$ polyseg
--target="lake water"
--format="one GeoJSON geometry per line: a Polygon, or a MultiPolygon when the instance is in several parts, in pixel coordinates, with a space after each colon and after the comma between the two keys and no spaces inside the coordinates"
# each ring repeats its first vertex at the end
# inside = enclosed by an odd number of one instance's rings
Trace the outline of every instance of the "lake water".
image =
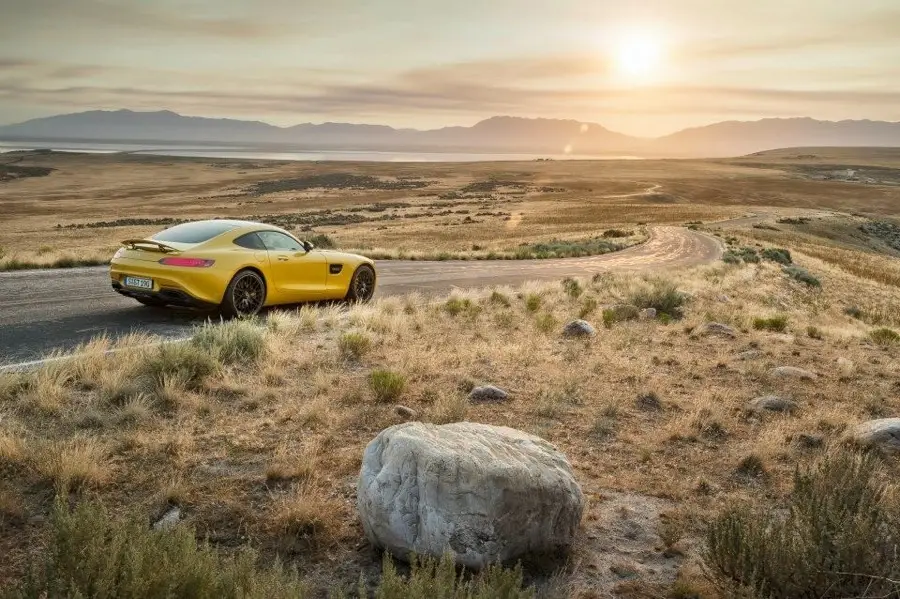
{"type": "Polygon", "coordinates": [[[281,149],[275,150],[246,147],[237,147],[213,145],[174,145],[118,143],[55,141],[27,142],[19,141],[0,141],[0,153],[25,150],[50,149],[57,151],[92,153],[117,153],[122,152],[183,157],[229,158],[243,159],[314,161],[363,161],[386,162],[469,162],[492,161],[533,161],[544,157],[559,160],[640,160],[634,156],[601,156],[566,154],[471,153],[457,152],[407,152],[338,150],[332,151],[317,151],[281,149]]]}

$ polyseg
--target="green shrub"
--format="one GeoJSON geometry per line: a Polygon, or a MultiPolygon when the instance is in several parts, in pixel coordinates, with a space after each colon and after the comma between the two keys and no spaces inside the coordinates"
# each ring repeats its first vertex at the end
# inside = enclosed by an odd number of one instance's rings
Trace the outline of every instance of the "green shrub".
{"type": "Polygon", "coordinates": [[[359,359],[370,350],[372,344],[370,338],[364,334],[359,332],[346,332],[341,335],[338,340],[338,347],[341,355],[347,358],[359,359]]]}
{"type": "Polygon", "coordinates": [[[739,256],[734,251],[728,250],[723,253],[722,260],[727,264],[741,264],[741,260],[739,256]]]}
{"type": "Polygon", "coordinates": [[[538,330],[545,333],[548,333],[554,330],[558,324],[557,320],[551,313],[541,313],[535,317],[535,325],[538,330]]]}
{"type": "Polygon", "coordinates": [[[542,299],[539,295],[531,293],[525,297],[525,305],[526,309],[530,312],[536,312],[540,307],[542,303],[542,299]]]}
{"type": "Polygon", "coordinates": [[[843,309],[844,314],[856,319],[863,319],[863,310],[856,306],[848,306],[843,309]]]}
{"type": "Polygon", "coordinates": [[[482,309],[468,298],[451,297],[444,303],[444,309],[450,316],[456,316],[464,313],[471,316],[476,316],[480,311],[482,309]]]}
{"type": "Polygon", "coordinates": [[[511,303],[508,297],[504,294],[498,291],[494,290],[489,297],[489,301],[494,304],[500,305],[506,307],[510,307],[511,303]]]}
{"type": "Polygon", "coordinates": [[[824,333],[816,326],[811,325],[807,327],[807,336],[812,339],[820,340],[824,339],[824,333]]]}
{"type": "Polygon", "coordinates": [[[703,557],[706,573],[725,595],[762,599],[869,597],[896,597],[900,591],[896,582],[900,575],[900,524],[897,507],[891,504],[878,460],[874,455],[852,453],[846,450],[828,456],[816,465],[796,472],[786,517],[768,505],[759,508],[733,507],[718,516],[708,529],[703,557]]]}
{"type": "Polygon", "coordinates": [[[792,258],[789,250],[782,248],[765,248],[760,254],[763,259],[775,262],[784,265],[788,265],[792,264],[792,258]]]}
{"type": "Polygon", "coordinates": [[[594,239],[575,240],[568,241],[556,240],[531,244],[523,244],[517,248],[514,255],[515,259],[535,259],[554,258],[583,257],[608,253],[624,249],[624,245],[600,238],[592,238],[594,239]]]}
{"type": "Polygon", "coordinates": [[[311,242],[316,248],[327,249],[332,249],[336,247],[336,244],[332,238],[325,234],[317,234],[308,238],[307,241],[311,242]]]}
{"type": "Polygon", "coordinates": [[[582,287],[578,281],[572,278],[566,277],[562,282],[562,286],[565,293],[569,296],[574,299],[580,297],[584,291],[582,287]]]}
{"type": "Polygon", "coordinates": [[[309,596],[295,573],[284,568],[277,562],[267,568],[258,567],[256,554],[250,549],[241,550],[231,556],[222,555],[205,543],[197,543],[193,530],[180,526],[166,531],[151,531],[143,518],[134,517],[114,521],[98,503],[84,502],[70,512],[60,500],[52,514],[52,533],[46,548],[35,554],[27,574],[20,584],[0,594],[10,599],[78,598],[93,599],[139,598],[144,599],[228,599],[285,599],[309,596]]]}
{"type": "Polygon", "coordinates": [[[654,308],[658,315],[664,314],[672,318],[680,318],[683,314],[682,308],[687,301],[687,296],[678,291],[674,283],[664,280],[656,279],[647,286],[631,294],[628,299],[628,303],[633,305],[640,309],[654,308]]]}
{"type": "Polygon", "coordinates": [[[579,318],[583,319],[590,315],[597,309],[598,305],[596,298],[592,297],[585,297],[582,301],[581,306],[578,313],[579,318]]]}
{"type": "Polygon", "coordinates": [[[192,342],[176,342],[172,343],[163,343],[148,352],[149,354],[139,367],[139,375],[149,378],[154,385],[161,384],[165,376],[175,377],[189,388],[198,388],[208,376],[218,371],[220,364],[210,352],[192,342]]]}
{"type": "Polygon", "coordinates": [[[821,287],[821,282],[806,270],[797,266],[787,266],[782,269],[788,276],[797,281],[805,284],[811,287],[817,288],[821,287]]]}
{"type": "MultiPolygon", "coordinates": [[[[34,552],[27,574],[20,582],[0,590],[3,599],[119,599],[299,599],[315,596],[293,571],[286,568],[277,561],[268,566],[261,566],[253,549],[242,548],[225,556],[206,543],[198,543],[193,530],[185,526],[159,531],[148,528],[146,520],[135,515],[122,519],[113,519],[98,502],[84,502],[71,511],[59,500],[52,513],[50,539],[40,552],[34,552]]],[[[534,599],[534,589],[524,587],[521,566],[509,569],[493,565],[474,575],[464,571],[458,574],[451,554],[439,559],[413,557],[409,576],[400,575],[389,555],[383,557],[382,576],[373,596],[379,599],[534,599]]],[[[350,597],[365,599],[370,596],[363,581],[350,597]]],[[[333,599],[349,596],[336,591],[330,595],[333,599]]]]}
{"type": "MultiPolygon", "coordinates": [[[[536,596],[532,588],[523,588],[523,573],[520,565],[510,570],[497,565],[489,566],[476,575],[469,577],[465,572],[458,574],[452,556],[447,554],[439,561],[432,558],[413,559],[409,576],[405,577],[398,573],[390,557],[386,555],[383,559],[381,583],[375,593],[375,599],[532,599],[536,596]]],[[[361,599],[368,598],[368,594],[362,584],[357,596],[361,599]]]]}
{"type": "Polygon", "coordinates": [[[789,319],[787,315],[778,315],[767,318],[759,317],[753,319],[752,325],[755,330],[765,330],[779,332],[783,332],[786,330],[789,319]]]}
{"type": "Polygon", "coordinates": [[[631,236],[632,233],[629,231],[618,229],[610,229],[605,231],[602,235],[603,238],[622,238],[631,236]]]}
{"type": "Polygon", "coordinates": [[[405,389],[406,383],[405,377],[401,374],[382,369],[377,369],[370,372],[369,379],[370,386],[375,396],[376,401],[383,403],[393,402],[399,398],[405,389]]]}
{"type": "Polygon", "coordinates": [[[737,250],[737,254],[745,263],[759,263],[760,259],[755,249],[748,247],[743,247],[737,250]]]}
{"type": "Polygon", "coordinates": [[[889,328],[884,327],[872,330],[869,334],[870,339],[879,346],[884,347],[888,347],[900,343],[900,334],[889,328]]]}
{"type": "Polygon", "coordinates": [[[259,324],[252,320],[241,320],[237,319],[219,323],[208,323],[198,328],[191,342],[194,346],[208,352],[223,364],[231,364],[239,362],[253,362],[263,355],[266,349],[265,332],[259,324]]]}
{"type": "Polygon", "coordinates": [[[638,319],[640,315],[639,309],[635,306],[627,304],[619,304],[603,310],[602,315],[603,323],[607,328],[611,327],[615,323],[638,319]]]}

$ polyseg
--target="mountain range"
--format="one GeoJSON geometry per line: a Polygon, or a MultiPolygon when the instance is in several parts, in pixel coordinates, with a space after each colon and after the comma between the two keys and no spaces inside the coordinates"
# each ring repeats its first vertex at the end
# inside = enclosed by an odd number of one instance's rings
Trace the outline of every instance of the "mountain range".
{"type": "Polygon", "coordinates": [[[640,138],[614,132],[598,124],[556,119],[532,119],[504,116],[488,118],[470,127],[455,126],[429,130],[398,129],[387,126],[343,123],[303,124],[287,127],[278,127],[264,122],[185,116],[169,111],[137,112],[129,110],[103,111],[98,110],[36,119],[0,127],[0,139],[12,141],[58,141],[195,144],[210,144],[306,150],[361,150],[366,151],[516,153],[559,155],[567,152],[578,155],[634,155],[652,157],[703,157],[734,156],[783,147],[842,146],[900,146],[900,122],[860,120],[822,121],[809,118],[771,118],[754,121],[730,121],[686,129],[660,138],[640,138]]]}

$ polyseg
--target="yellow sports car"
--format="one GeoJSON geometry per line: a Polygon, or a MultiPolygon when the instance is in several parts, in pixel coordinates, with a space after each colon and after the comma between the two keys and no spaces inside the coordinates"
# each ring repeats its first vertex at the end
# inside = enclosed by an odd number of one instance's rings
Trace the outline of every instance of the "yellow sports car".
{"type": "Polygon", "coordinates": [[[252,316],[265,306],[331,299],[345,299],[351,301],[368,301],[375,291],[376,275],[373,261],[363,256],[314,248],[310,242],[299,240],[283,229],[261,223],[233,220],[207,220],[176,225],[146,239],[126,239],[111,261],[110,272],[113,290],[149,306],[169,305],[205,308],[219,308],[226,317],[252,316]]]}

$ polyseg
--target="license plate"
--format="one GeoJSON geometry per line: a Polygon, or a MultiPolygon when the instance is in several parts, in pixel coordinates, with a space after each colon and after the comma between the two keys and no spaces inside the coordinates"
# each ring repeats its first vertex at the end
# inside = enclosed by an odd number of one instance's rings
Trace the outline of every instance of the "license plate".
{"type": "Polygon", "coordinates": [[[153,289],[153,283],[152,279],[139,277],[126,276],[124,279],[124,284],[129,287],[151,290],[153,289]]]}

